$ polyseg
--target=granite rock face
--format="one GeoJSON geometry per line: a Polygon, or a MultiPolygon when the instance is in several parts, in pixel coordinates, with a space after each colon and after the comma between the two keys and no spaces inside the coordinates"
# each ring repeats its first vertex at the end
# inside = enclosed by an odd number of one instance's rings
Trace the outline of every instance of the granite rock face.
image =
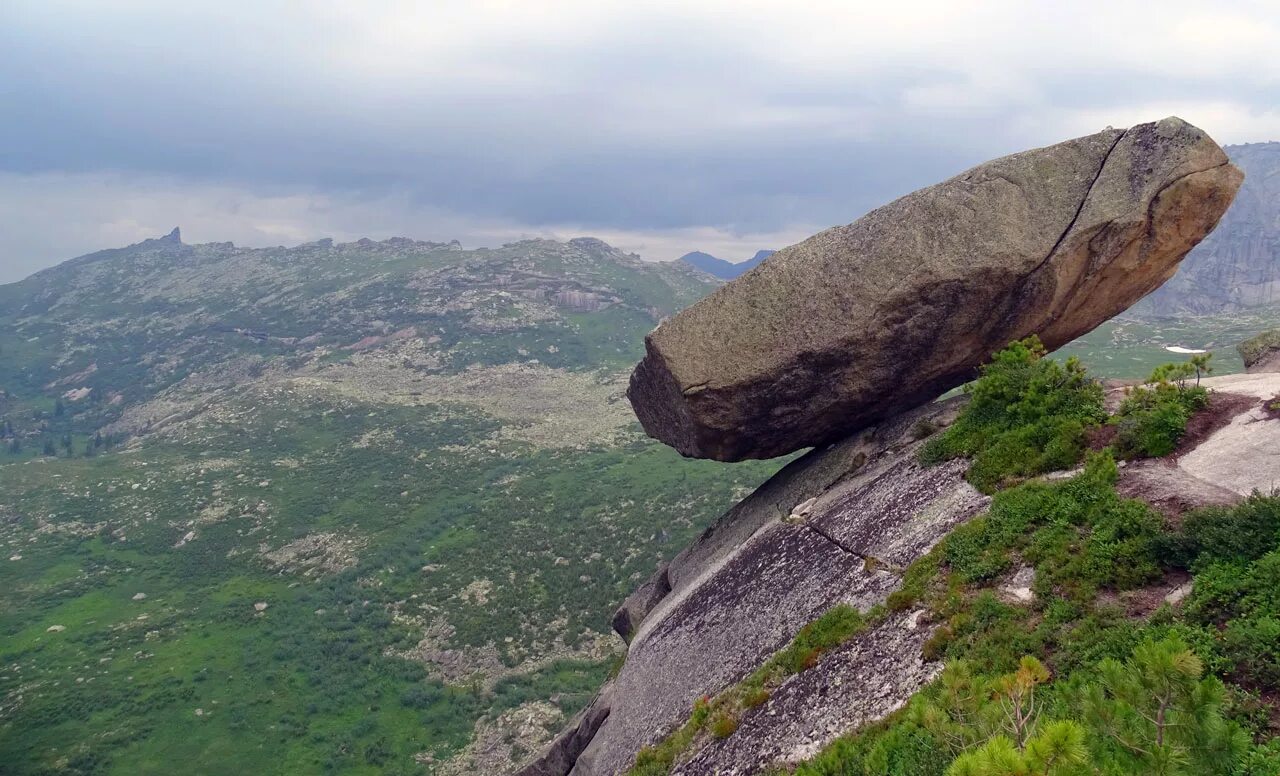
{"type": "Polygon", "coordinates": [[[1211,231],[1231,202],[1243,178],[1212,138],[1178,118],[1170,118],[1124,130],[1111,130],[998,159],[883,206],[851,224],[830,229],[775,254],[767,262],[660,325],[646,339],[647,354],[633,374],[628,395],[647,433],[689,456],[729,461],[769,457],[828,443],[929,400],[965,380],[988,355],[1011,341],[1036,332],[1052,350],[1121,312],[1171,278],[1183,256],[1211,231]]]}
{"type": "Polygon", "coordinates": [[[846,732],[885,718],[942,671],[942,663],[924,661],[921,648],[934,629],[915,612],[898,614],[823,656],[813,667],[788,678],[764,704],[743,714],[735,733],[725,740],[714,740],[671,770],[672,776],[741,775],[762,773],[783,763],[795,763],[814,756],[826,745],[846,732]]]}
{"type": "MultiPolygon", "coordinates": [[[[654,743],[685,721],[696,698],[718,693],[738,681],[788,643],[800,629],[839,602],[864,610],[881,602],[901,585],[901,571],[957,525],[982,511],[990,501],[964,481],[964,460],[925,469],[916,463],[919,421],[941,426],[953,419],[959,402],[932,403],[797,460],[729,512],[625,602],[614,621],[630,644],[624,667],[584,716],[521,775],[613,776],[627,771],[641,748],[654,743]]],[[[801,741],[782,728],[770,731],[770,716],[752,723],[755,734],[738,738],[731,753],[706,755],[709,771],[688,764],[684,773],[756,772],[750,764],[785,758],[824,744],[852,725],[880,718],[900,705],[939,668],[922,660],[918,649],[932,627],[914,620],[909,627],[893,617],[846,648],[834,651],[762,709],[808,709],[793,722],[805,730],[801,741]],[[832,685],[856,686],[863,674],[881,679],[869,692],[833,692],[832,685]],[[747,770],[717,770],[710,762],[737,764],[747,770]]]]}
{"type": "MultiPolygon", "coordinates": [[[[916,463],[920,420],[939,427],[949,424],[963,399],[929,404],[798,459],[738,505],[626,601],[615,620],[628,626],[629,652],[621,671],[595,701],[522,776],[616,776],[629,770],[641,748],[655,743],[687,721],[695,699],[715,695],[744,678],[790,640],[800,628],[839,602],[865,609],[881,602],[901,584],[900,572],[959,525],[986,510],[990,502],[963,480],[964,460],[924,469],[916,463]]],[[[763,704],[742,714],[737,731],[724,740],[706,737],[680,757],[673,774],[739,776],[772,772],[779,766],[811,757],[840,735],[888,716],[937,675],[942,665],[923,659],[922,646],[937,626],[921,610],[898,612],[822,656],[815,665],[788,678],[763,704]]],[[[1270,408],[1280,394],[1280,373],[1207,377],[1201,384],[1232,400],[1233,413],[1220,428],[1168,458],[1129,463],[1120,469],[1119,491],[1173,515],[1199,507],[1231,505],[1255,491],[1268,492],[1280,482],[1280,412],[1270,408]]],[[[1009,604],[1029,605],[1032,576],[1024,569],[1005,580],[1009,604]]]]}
{"type": "Polygon", "coordinates": [[[1231,160],[1247,176],[1232,206],[1223,217],[1217,229],[1187,256],[1174,278],[1134,308],[1134,314],[1159,317],[1207,314],[1245,310],[1280,303],[1280,141],[1223,147],[1231,160]]]}
{"type": "Polygon", "coordinates": [[[1193,477],[1233,492],[1242,498],[1254,492],[1273,493],[1280,487],[1280,412],[1271,408],[1280,400],[1280,373],[1270,373],[1220,376],[1203,380],[1202,384],[1217,392],[1233,394],[1253,398],[1257,402],[1247,411],[1235,416],[1227,426],[1214,433],[1177,459],[1177,467],[1193,477]]]}

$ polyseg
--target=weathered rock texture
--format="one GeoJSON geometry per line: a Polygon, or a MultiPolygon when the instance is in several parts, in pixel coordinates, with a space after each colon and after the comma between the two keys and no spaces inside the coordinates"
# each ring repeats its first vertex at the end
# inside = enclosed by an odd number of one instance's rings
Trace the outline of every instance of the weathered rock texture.
{"type": "Polygon", "coordinates": [[[1183,439],[1174,453],[1164,458],[1122,463],[1117,488],[1122,496],[1142,499],[1172,518],[1193,509],[1234,504],[1255,491],[1270,493],[1280,487],[1280,411],[1271,408],[1280,398],[1280,373],[1269,373],[1228,375],[1203,379],[1200,383],[1211,391],[1209,408],[1193,418],[1183,439]]]}
{"type": "Polygon", "coordinates": [[[815,666],[787,679],[763,705],[744,713],[734,734],[725,740],[714,740],[672,770],[672,776],[691,776],[755,774],[781,763],[793,763],[815,756],[824,746],[847,731],[884,718],[941,672],[942,664],[923,660],[921,647],[934,630],[915,613],[893,616],[868,632],[824,655],[815,666]]]}
{"type": "Polygon", "coordinates": [[[1240,344],[1238,350],[1249,373],[1280,372],[1280,330],[1271,330],[1260,334],[1240,344]]]}
{"type": "MultiPolygon", "coordinates": [[[[685,722],[696,698],[721,692],[762,664],[803,626],[837,603],[847,602],[864,609],[881,601],[900,584],[899,572],[958,525],[985,510],[989,501],[963,481],[964,461],[922,470],[915,462],[920,419],[942,426],[952,419],[961,399],[925,406],[798,459],[733,509],[630,598],[617,615],[631,639],[627,660],[613,682],[523,776],[615,776],[628,770],[640,748],[657,742],[685,722]]],[[[810,757],[837,736],[889,715],[942,668],[922,658],[921,646],[936,626],[916,612],[901,612],[823,656],[816,665],[786,680],[764,704],[742,715],[737,732],[722,741],[705,736],[678,760],[674,773],[744,776],[769,772],[773,766],[810,757]]],[[[1228,399],[1232,414],[1206,436],[1193,440],[1174,457],[1128,464],[1121,469],[1120,491],[1174,515],[1201,506],[1234,504],[1252,492],[1280,486],[1280,411],[1268,409],[1280,392],[1280,374],[1211,377],[1202,383],[1228,399]]],[[[1031,574],[1013,574],[1006,582],[1009,603],[1023,605],[1030,599],[1031,574]]]]}
{"type": "Polygon", "coordinates": [[[1193,250],[1183,262],[1174,278],[1133,309],[1136,314],[1167,316],[1216,313],[1268,306],[1280,302],[1280,141],[1229,146],[1224,148],[1231,161],[1245,173],[1246,179],[1233,204],[1211,236],[1193,250]]]}
{"type": "MultiPolygon", "coordinates": [[[[614,621],[631,642],[623,669],[578,725],[574,726],[522,775],[564,774],[562,763],[573,762],[573,776],[603,776],[625,772],[643,746],[654,743],[686,720],[695,699],[730,687],[792,639],[799,629],[839,602],[865,609],[881,602],[901,584],[900,571],[954,527],[983,509],[989,501],[963,480],[963,460],[924,470],[915,463],[917,421],[945,424],[954,416],[957,402],[928,405],[793,462],[724,517],[627,600],[614,621]]],[[[901,704],[937,669],[919,659],[919,646],[930,628],[919,622],[905,632],[895,618],[858,643],[832,653],[800,679],[789,682],[767,709],[806,708],[794,723],[805,728],[803,741],[780,727],[771,733],[764,717],[723,756],[739,764],[763,762],[821,746],[852,724],[881,717],[901,704]],[[861,675],[878,675],[880,683],[865,691],[834,692],[833,687],[859,685],[861,675]]]]}
{"type": "Polygon", "coordinates": [[[1036,332],[1050,349],[1066,343],[1129,307],[1171,277],[1182,257],[1215,227],[1243,179],[1212,138],[1178,118],[1170,118],[1124,130],[1113,130],[998,159],[879,208],[850,225],[830,229],[775,254],[770,260],[659,326],[646,338],[647,354],[633,374],[628,395],[646,431],[686,455],[730,461],[771,457],[829,442],[930,399],[971,377],[977,364],[1010,341],[1036,332]]]}
{"type": "Polygon", "coordinates": [[[1238,415],[1225,427],[1211,435],[1197,446],[1178,458],[1178,468],[1197,478],[1245,497],[1256,490],[1269,494],[1280,487],[1280,413],[1269,408],[1280,399],[1280,373],[1226,376],[1207,379],[1202,383],[1214,390],[1251,397],[1257,401],[1251,409],[1238,415]]]}

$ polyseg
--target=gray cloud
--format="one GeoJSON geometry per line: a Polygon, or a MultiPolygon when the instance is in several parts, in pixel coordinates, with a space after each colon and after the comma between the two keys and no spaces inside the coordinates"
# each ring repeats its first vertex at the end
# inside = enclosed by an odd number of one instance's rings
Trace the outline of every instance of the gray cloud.
{"type": "Polygon", "coordinates": [[[617,235],[659,259],[679,254],[678,241],[699,236],[745,257],[762,240],[850,220],[878,203],[996,155],[1098,129],[1178,113],[1228,142],[1280,138],[1280,81],[1271,50],[1280,29],[1266,2],[1243,0],[1215,5],[1169,0],[1152,16],[1146,4],[1089,0],[1064,9],[1008,0],[963,7],[939,0],[864,9],[860,3],[816,2],[804,7],[758,1],[630,4],[606,2],[256,3],[12,0],[0,15],[0,131],[0,201],[23,202],[22,185],[39,189],[46,217],[8,220],[0,247],[0,280],[117,237],[117,224],[183,216],[188,235],[250,242],[273,239],[257,209],[287,210],[287,232],[303,238],[398,229],[411,236],[492,240],[515,234],[559,234],[565,230],[617,235]],[[57,223],[83,224],[80,239],[57,223]]]}

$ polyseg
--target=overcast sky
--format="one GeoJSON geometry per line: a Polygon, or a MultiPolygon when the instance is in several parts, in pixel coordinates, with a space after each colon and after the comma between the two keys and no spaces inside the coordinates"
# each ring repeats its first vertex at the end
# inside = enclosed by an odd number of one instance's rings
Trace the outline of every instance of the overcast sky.
{"type": "Polygon", "coordinates": [[[656,260],[699,249],[739,261],[763,247],[777,248],[993,156],[1176,113],[1227,143],[1280,139],[1280,13],[1275,0],[1007,2],[757,2],[753,0],[452,2],[205,0],[0,0],[0,283],[87,251],[126,244],[182,226],[186,242],[231,240],[244,245],[292,244],[313,239],[404,236],[486,245],[532,236],[595,235],[656,260]]]}

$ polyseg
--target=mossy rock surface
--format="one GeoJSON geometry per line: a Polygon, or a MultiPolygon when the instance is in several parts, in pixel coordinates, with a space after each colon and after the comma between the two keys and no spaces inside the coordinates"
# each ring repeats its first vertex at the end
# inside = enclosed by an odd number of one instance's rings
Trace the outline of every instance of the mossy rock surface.
{"type": "Polygon", "coordinates": [[[1263,332],[1239,345],[1238,350],[1247,370],[1251,373],[1267,371],[1280,371],[1280,328],[1263,332]]]}

